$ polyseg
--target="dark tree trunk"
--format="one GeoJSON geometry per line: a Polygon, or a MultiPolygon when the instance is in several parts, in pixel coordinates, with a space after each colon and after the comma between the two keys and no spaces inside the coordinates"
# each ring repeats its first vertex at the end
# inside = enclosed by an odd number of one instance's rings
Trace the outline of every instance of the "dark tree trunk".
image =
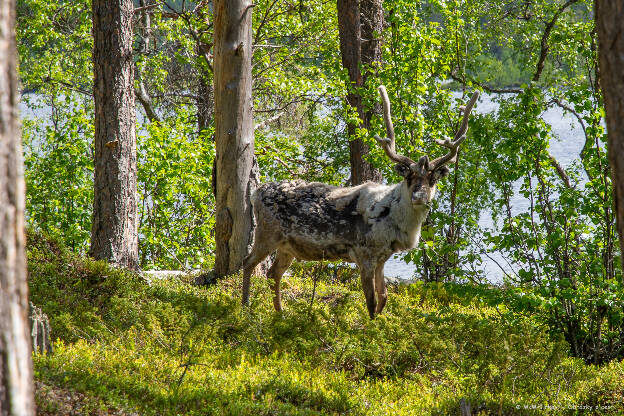
{"type": "Polygon", "coordinates": [[[0,416],[29,416],[35,414],[34,402],[30,331],[28,316],[28,293],[26,269],[24,222],[24,197],[25,190],[23,177],[22,156],[17,100],[18,86],[16,68],[17,61],[15,37],[15,1],[0,1],[0,416]]]}
{"type": "Polygon", "coordinates": [[[118,266],[133,269],[138,269],[137,205],[136,199],[137,183],[134,80],[132,43],[133,39],[132,19],[133,15],[133,0],[93,0],[93,23],[94,45],[93,55],[94,73],[95,120],[95,175],[94,204],[90,254],[94,259],[104,259],[118,266]]]}
{"type": "MultiPolygon", "coordinates": [[[[362,75],[363,85],[367,85],[371,74],[376,74],[377,68],[380,64],[382,59],[381,46],[381,36],[384,24],[384,17],[383,13],[382,0],[360,0],[360,7],[361,39],[361,57],[362,63],[366,68],[362,75]]],[[[369,109],[363,109],[364,116],[363,121],[364,126],[369,130],[371,119],[374,112],[369,109]]],[[[381,113],[381,104],[375,99],[375,113],[381,113]]]]}
{"type": "Polygon", "coordinates": [[[198,80],[197,103],[198,132],[201,132],[207,128],[212,124],[214,105],[213,87],[212,84],[210,74],[200,72],[198,80]]]}
{"type": "MultiPolygon", "coordinates": [[[[200,132],[210,126],[214,117],[214,99],[213,76],[213,71],[210,60],[210,52],[212,45],[205,42],[198,37],[196,46],[197,58],[203,65],[198,65],[197,106],[198,128],[200,132]]],[[[200,14],[208,27],[210,24],[209,20],[215,18],[209,9],[206,5],[200,12],[200,14]]]]}
{"type": "Polygon", "coordinates": [[[214,85],[215,109],[216,167],[216,241],[215,274],[219,277],[234,273],[239,270],[250,246],[253,226],[250,197],[257,183],[257,166],[254,159],[254,136],[252,114],[252,84],[251,71],[252,41],[251,34],[252,4],[251,0],[218,0],[214,2],[215,12],[214,85]]]}
{"type": "Polygon", "coordinates": [[[379,182],[382,178],[381,173],[365,160],[364,156],[369,152],[369,148],[361,139],[355,138],[357,127],[369,129],[372,115],[372,109],[365,109],[362,98],[357,90],[365,85],[370,73],[381,60],[381,48],[379,37],[383,28],[383,12],[381,0],[338,0],[337,5],[341,55],[343,65],[348,71],[351,84],[349,90],[347,98],[348,104],[356,109],[361,122],[359,126],[354,124],[348,124],[348,133],[350,140],[351,183],[355,185],[371,180],[379,182]],[[360,70],[364,67],[364,73],[360,70]]]}
{"type": "MultiPolygon", "coordinates": [[[[624,3],[620,0],[595,0],[595,15],[599,44],[599,59],[601,87],[604,99],[608,137],[608,155],[613,179],[616,219],[621,251],[624,253],[624,122],[624,60],[624,37],[622,33],[624,18],[624,3]]],[[[622,266],[624,269],[624,256],[622,256],[622,266]]]]}

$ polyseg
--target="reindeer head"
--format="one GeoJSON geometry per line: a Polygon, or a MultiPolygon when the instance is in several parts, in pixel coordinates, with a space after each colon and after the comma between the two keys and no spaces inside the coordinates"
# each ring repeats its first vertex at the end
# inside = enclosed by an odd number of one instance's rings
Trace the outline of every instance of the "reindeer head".
{"type": "Polygon", "coordinates": [[[436,190],[436,183],[442,178],[448,175],[449,171],[445,164],[456,163],[459,146],[464,141],[470,113],[480,93],[475,91],[467,105],[459,108],[464,112],[462,122],[452,141],[448,138],[444,140],[436,140],[436,143],[449,149],[448,153],[430,162],[427,155],[422,156],[417,162],[408,157],[396,153],[394,128],[392,123],[390,111],[390,104],[385,87],[383,85],[378,88],[383,104],[383,114],[388,138],[382,138],[376,135],[375,138],[382,147],[389,158],[396,163],[395,168],[398,174],[405,178],[402,185],[406,197],[408,196],[414,206],[428,205],[433,200],[436,190]]]}

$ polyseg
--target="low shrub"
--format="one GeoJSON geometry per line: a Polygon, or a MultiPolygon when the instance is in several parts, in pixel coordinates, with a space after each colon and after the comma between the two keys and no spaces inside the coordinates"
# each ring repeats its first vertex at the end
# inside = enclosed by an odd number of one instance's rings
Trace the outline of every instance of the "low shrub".
{"type": "Polygon", "coordinates": [[[297,264],[283,282],[284,312],[274,312],[268,282],[263,277],[253,277],[251,307],[240,307],[241,276],[230,276],[209,287],[196,287],[192,276],[147,282],[141,276],[113,269],[105,264],[71,256],[59,241],[29,233],[30,298],[50,316],[55,344],[55,354],[34,356],[37,381],[94,398],[105,407],[134,409],[141,414],[192,414],[270,415],[365,414],[442,415],[459,413],[459,400],[467,399],[475,414],[582,414],[587,407],[597,414],[620,414],[624,409],[624,363],[616,362],[600,367],[585,364],[582,360],[569,357],[567,342],[550,334],[540,322],[523,315],[510,320],[503,296],[503,289],[433,283],[391,287],[385,313],[371,322],[353,270],[297,264]]]}

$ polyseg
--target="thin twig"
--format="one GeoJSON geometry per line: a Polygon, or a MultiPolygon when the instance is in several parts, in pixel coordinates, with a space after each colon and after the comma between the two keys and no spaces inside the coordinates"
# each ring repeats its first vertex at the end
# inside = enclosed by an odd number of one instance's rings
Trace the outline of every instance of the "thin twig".
{"type": "MultiPolygon", "coordinates": [[[[490,86],[488,84],[482,83],[474,79],[470,79],[471,83],[480,87],[486,92],[490,93],[503,94],[521,94],[524,90],[520,88],[505,88],[501,89],[490,86]]],[[[453,80],[462,83],[466,81],[461,78],[459,78],[456,74],[452,72],[450,76],[453,80]]]]}
{"type": "Polygon", "coordinates": [[[561,14],[571,5],[577,2],[579,0],[569,0],[561,6],[555,13],[552,19],[547,23],[543,34],[541,39],[540,50],[540,55],[538,61],[536,65],[536,71],[532,79],[534,82],[539,81],[542,72],[544,68],[545,61],[547,57],[550,46],[548,43],[552,30],[561,14]]]}
{"type": "Polygon", "coordinates": [[[286,113],[286,109],[282,111],[281,111],[275,115],[266,119],[259,123],[254,126],[254,130],[259,130],[263,129],[269,125],[271,123],[278,120],[280,118],[286,113]]]}
{"type": "Polygon", "coordinates": [[[153,4],[140,7],[134,9],[134,14],[136,14],[144,12],[149,11],[162,5],[158,3],[155,3],[153,4]]]}
{"type": "Polygon", "coordinates": [[[323,268],[324,262],[324,255],[323,257],[323,261],[322,259],[320,265],[318,265],[314,274],[313,287],[313,289],[309,307],[309,313],[311,314],[312,309],[315,298],[317,283],[320,276],[321,270],[323,268]]]}

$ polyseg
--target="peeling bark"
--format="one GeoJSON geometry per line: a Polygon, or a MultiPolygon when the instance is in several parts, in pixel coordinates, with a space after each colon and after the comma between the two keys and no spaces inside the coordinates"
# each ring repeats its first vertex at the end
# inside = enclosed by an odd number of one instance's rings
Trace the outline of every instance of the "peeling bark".
{"type": "Polygon", "coordinates": [[[215,234],[216,241],[215,270],[216,276],[220,277],[234,273],[239,270],[248,251],[252,238],[253,227],[250,198],[257,182],[254,160],[254,134],[252,114],[252,92],[251,61],[252,53],[251,22],[253,5],[250,0],[219,0],[214,2],[215,12],[214,82],[216,159],[216,208],[217,212],[215,234]]]}

